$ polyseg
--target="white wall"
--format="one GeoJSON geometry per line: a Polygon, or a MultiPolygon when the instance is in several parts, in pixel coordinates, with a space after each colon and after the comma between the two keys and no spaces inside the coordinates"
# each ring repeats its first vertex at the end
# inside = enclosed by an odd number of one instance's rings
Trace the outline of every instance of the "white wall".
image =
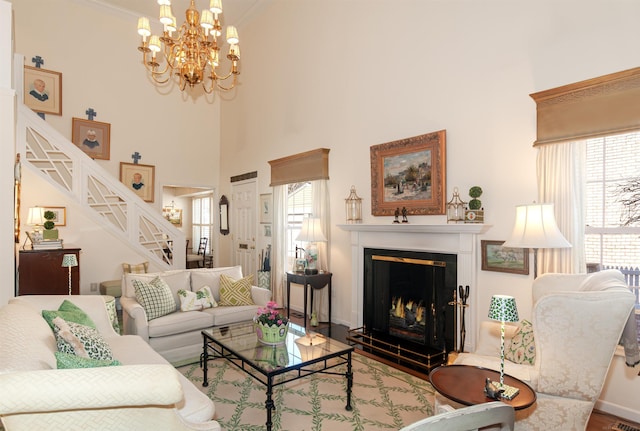
{"type": "MultiPolygon", "coordinates": [[[[504,240],[511,231],[516,205],[536,200],[535,104],[528,94],[554,87],[639,66],[640,52],[635,46],[640,39],[640,30],[635,22],[640,13],[640,3],[627,1],[513,1],[345,0],[307,1],[274,0],[242,31],[242,86],[237,98],[223,107],[221,194],[229,176],[258,169],[259,193],[269,193],[269,160],[320,147],[330,148],[331,240],[334,321],[347,322],[351,312],[351,260],[348,234],[334,225],[345,222],[344,201],[353,183],[363,199],[364,223],[390,223],[392,218],[371,216],[369,146],[443,129],[447,131],[447,200],[451,198],[453,187],[458,185],[466,201],[469,187],[480,185],[487,223],[494,225],[481,239],[504,240]]],[[[479,271],[477,285],[470,288],[478,295],[479,317],[484,319],[492,293],[515,295],[523,318],[530,318],[532,276],[479,271]]],[[[616,369],[617,402],[640,416],[639,379],[616,369]]],[[[411,223],[445,223],[445,216],[408,217],[411,223]]]]}
{"type": "MultiPolygon", "coordinates": [[[[166,184],[216,188],[219,176],[219,121],[220,99],[197,92],[195,97],[179,92],[176,88],[160,90],[150,82],[137,47],[140,41],[136,31],[137,16],[102,7],[97,3],[72,0],[47,1],[43,0],[21,0],[12,2],[15,15],[15,51],[25,56],[25,64],[33,66],[31,58],[39,54],[45,61],[43,68],[62,73],[62,116],[46,114],[46,120],[62,134],[71,138],[73,117],[87,119],[85,111],[90,107],[97,111],[96,121],[111,123],[110,160],[97,160],[101,166],[118,178],[121,162],[132,163],[131,155],[136,151],[142,154],[141,164],[155,165],[154,203],[149,203],[160,213],[162,206],[162,186],[166,184]]],[[[76,208],[36,177],[27,175],[23,180],[21,214],[24,222],[29,205],[67,206],[68,225],[59,231],[65,243],[82,247],[81,264],[81,293],[90,293],[90,283],[119,278],[122,262],[136,263],[145,259],[109,235],[97,232],[93,223],[76,208]]],[[[30,228],[23,225],[22,232],[30,228]]]]}

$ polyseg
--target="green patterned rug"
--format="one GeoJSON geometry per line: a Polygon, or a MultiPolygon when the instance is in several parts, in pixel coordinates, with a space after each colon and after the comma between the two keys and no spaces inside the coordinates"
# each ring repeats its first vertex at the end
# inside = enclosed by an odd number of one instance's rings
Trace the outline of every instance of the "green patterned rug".
{"type": "MultiPolygon", "coordinates": [[[[401,371],[359,354],[354,354],[352,362],[354,377],[352,396],[352,411],[346,411],[345,377],[317,374],[275,387],[273,397],[276,407],[273,413],[273,431],[354,431],[397,430],[424,417],[432,415],[434,402],[434,390],[429,382],[401,371]]],[[[202,387],[203,375],[198,364],[184,365],[177,369],[213,400],[216,406],[216,419],[225,431],[237,431],[264,430],[266,421],[265,402],[265,387],[227,361],[217,360],[209,362],[209,387],[202,387]]]]}

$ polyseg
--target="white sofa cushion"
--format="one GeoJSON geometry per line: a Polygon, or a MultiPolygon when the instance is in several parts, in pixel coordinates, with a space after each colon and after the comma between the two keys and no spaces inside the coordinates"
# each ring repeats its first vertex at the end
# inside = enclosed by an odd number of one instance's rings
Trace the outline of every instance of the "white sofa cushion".
{"type": "Polygon", "coordinates": [[[198,311],[190,311],[186,312],[175,312],[148,322],[149,326],[149,337],[160,337],[169,335],[185,333],[190,331],[207,329],[214,325],[214,321],[211,315],[198,311]]]}
{"type": "Polygon", "coordinates": [[[204,286],[209,286],[213,296],[218,303],[220,299],[220,275],[224,274],[236,280],[242,279],[242,267],[238,265],[239,266],[200,269],[196,269],[189,271],[191,274],[191,281],[192,291],[196,291],[204,286]]]}

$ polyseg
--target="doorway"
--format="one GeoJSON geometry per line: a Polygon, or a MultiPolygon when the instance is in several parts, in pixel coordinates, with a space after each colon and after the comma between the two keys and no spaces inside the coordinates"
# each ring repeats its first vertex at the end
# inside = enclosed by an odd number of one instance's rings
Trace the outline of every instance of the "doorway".
{"type": "Polygon", "coordinates": [[[257,278],[256,253],[256,228],[257,200],[257,182],[253,179],[232,183],[232,188],[231,211],[232,215],[230,223],[234,225],[231,229],[233,245],[233,265],[242,265],[242,271],[245,276],[252,274],[257,278]]]}

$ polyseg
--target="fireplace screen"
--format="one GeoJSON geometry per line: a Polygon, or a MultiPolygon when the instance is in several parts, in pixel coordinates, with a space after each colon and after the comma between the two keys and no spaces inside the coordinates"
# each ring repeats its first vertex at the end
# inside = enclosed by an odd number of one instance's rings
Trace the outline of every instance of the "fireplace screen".
{"type": "Polygon", "coordinates": [[[456,256],[444,255],[449,261],[433,259],[430,253],[411,253],[386,250],[376,250],[366,249],[365,254],[365,292],[363,316],[366,328],[382,336],[423,346],[426,348],[451,350],[453,336],[452,321],[448,317],[447,304],[451,299],[451,293],[455,288],[455,278],[452,285],[447,287],[447,277],[453,269],[455,277],[456,256]]]}

